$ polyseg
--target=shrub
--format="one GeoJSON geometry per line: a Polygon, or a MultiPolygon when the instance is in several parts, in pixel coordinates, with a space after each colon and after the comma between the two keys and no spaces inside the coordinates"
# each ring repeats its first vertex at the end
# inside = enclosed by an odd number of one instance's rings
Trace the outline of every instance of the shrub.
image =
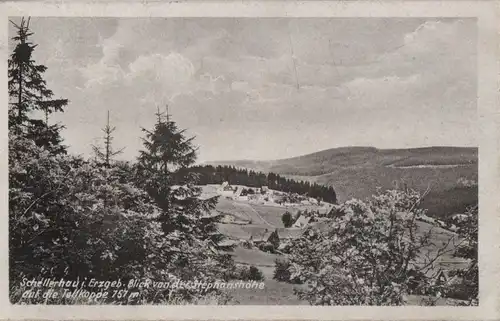
{"type": "Polygon", "coordinates": [[[252,280],[259,281],[264,280],[264,277],[261,271],[256,267],[255,266],[237,265],[234,269],[233,275],[234,279],[246,281],[252,280]]]}
{"type": "Polygon", "coordinates": [[[456,249],[454,255],[460,257],[471,260],[467,268],[456,270],[452,274],[460,278],[460,282],[456,284],[449,290],[450,296],[466,300],[468,305],[477,305],[479,289],[478,280],[479,277],[478,272],[478,206],[476,205],[467,208],[463,216],[453,222],[457,225],[458,234],[462,237],[462,241],[456,249]]]}
{"type": "Polygon", "coordinates": [[[265,243],[260,244],[259,249],[262,251],[270,253],[275,253],[276,250],[274,245],[273,244],[269,242],[265,242],[265,243]]]}
{"type": "Polygon", "coordinates": [[[293,218],[291,213],[287,211],[282,215],[282,221],[284,225],[285,228],[291,227],[293,224],[293,218]]]}
{"type": "Polygon", "coordinates": [[[290,278],[291,274],[289,269],[291,265],[289,261],[276,259],[275,264],[275,269],[273,277],[273,279],[280,281],[286,282],[290,282],[290,278]]]}
{"type": "Polygon", "coordinates": [[[249,267],[248,272],[248,280],[260,281],[264,280],[264,276],[262,272],[256,267],[252,265],[252,266],[249,267]]]}
{"type": "Polygon", "coordinates": [[[282,253],[288,254],[291,252],[293,244],[293,241],[289,239],[284,239],[286,240],[281,241],[279,246],[277,250],[282,253]]]}
{"type": "MultiPolygon", "coordinates": [[[[342,204],[339,210],[343,215],[334,217],[329,230],[322,232],[310,227],[301,238],[293,242],[290,257],[291,278],[297,278],[308,284],[308,288],[301,288],[296,290],[299,297],[314,305],[400,305],[405,303],[405,297],[410,291],[411,281],[416,274],[427,279],[413,286],[415,291],[430,295],[437,295],[437,290],[426,273],[434,268],[433,264],[435,257],[422,258],[421,251],[431,244],[431,230],[426,233],[417,233],[416,217],[424,210],[417,208],[421,198],[416,191],[389,191],[375,195],[367,202],[352,200],[342,204]]],[[[436,256],[442,255],[443,251],[438,251],[436,256]]]]}
{"type": "MultiPolygon", "coordinates": [[[[125,283],[130,279],[149,279],[167,281],[175,280],[177,276],[202,281],[211,281],[230,267],[231,263],[206,259],[211,252],[208,246],[179,242],[182,236],[177,230],[166,234],[156,219],[160,211],[145,191],[135,186],[130,176],[131,170],[125,166],[115,166],[108,168],[77,158],[65,155],[54,156],[28,139],[9,135],[9,233],[11,300],[18,303],[19,284],[22,278],[47,278],[73,280],[84,277],[102,280],[121,280],[125,283]],[[199,260],[203,266],[186,264],[187,259],[199,260]]],[[[190,301],[205,295],[200,289],[180,289],[165,291],[145,289],[137,300],[155,303],[177,300],[190,301]]]]}
{"type": "Polygon", "coordinates": [[[95,166],[91,163],[65,155],[53,156],[30,141],[11,135],[9,156],[11,160],[9,175],[10,186],[9,205],[9,234],[11,285],[19,284],[20,278],[56,278],[75,279],[80,276],[94,277],[101,279],[136,278],[148,275],[146,267],[142,268],[143,263],[155,259],[160,231],[157,224],[152,220],[159,211],[144,192],[125,182],[121,168],[107,168],[95,166]]]}

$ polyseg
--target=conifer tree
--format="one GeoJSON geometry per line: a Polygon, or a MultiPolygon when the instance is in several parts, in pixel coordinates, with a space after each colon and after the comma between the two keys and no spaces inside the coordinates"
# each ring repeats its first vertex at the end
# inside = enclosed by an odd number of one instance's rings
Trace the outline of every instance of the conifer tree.
{"type": "Polygon", "coordinates": [[[105,146],[92,145],[93,150],[95,154],[97,161],[101,163],[106,167],[110,167],[112,161],[114,157],[122,153],[124,148],[115,151],[112,145],[112,142],[114,138],[112,134],[117,128],[110,125],[109,110],[107,113],[107,122],[105,126],[102,130],[104,134],[102,138],[104,142],[103,145],[105,146]]]}
{"type": "Polygon", "coordinates": [[[64,152],[65,148],[61,144],[62,139],[59,134],[62,127],[57,124],[53,125],[49,125],[48,121],[49,115],[55,112],[63,112],[63,107],[68,104],[68,99],[53,99],[54,94],[51,90],[47,88],[43,75],[46,71],[47,67],[43,65],[38,65],[33,59],[33,55],[34,51],[37,46],[31,42],[30,38],[33,34],[29,27],[30,19],[25,20],[23,17],[18,25],[11,21],[16,30],[16,34],[12,39],[15,43],[15,47],[8,61],[8,71],[9,111],[9,129],[11,133],[22,134],[35,141],[38,146],[42,146],[48,148],[54,153],[64,152]],[[44,120],[34,118],[32,113],[37,111],[44,114],[44,120]]]}
{"type": "MultiPolygon", "coordinates": [[[[112,143],[114,137],[112,135],[116,128],[110,125],[109,114],[109,110],[107,113],[107,121],[105,126],[102,130],[104,134],[102,138],[104,142],[103,146],[93,145],[92,146],[98,166],[104,166],[105,170],[103,172],[106,181],[109,186],[112,180],[109,176],[109,169],[111,168],[112,162],[114,157],[122,153],[124,148],[118,150],[114,150],[112,143]]],[[[104,188],[103,195],[104,208],[108,209],[109,205],[110,191],[104,188]]]]}
{"type": "Polygon", "coordinates": [[[223,253],[225,249],[218,244],[225,238],[217,229],[216,223],[222,217],[214,210],[218,197],[209,198],[205,200],[200,198],[201,190],[196,186],[197,176],[190,172],[188,168],[196,162],[196,149],[193,145],[193,137],[187,138],[184,130],[180,130],[167,112],[162,112],[158,109],[156,116],[156,122],[152,130],[142,128],[145,135],[143,139],[144,150],[140,151],[137,174],[140,186],[146,190],[162,211],[158,219],[163,231],[174,246],[169,249],[182,249],[181,256],[178,252],[169,254],[177,259],[177,267],[182,270],[182,277],[188,277],[191,273],[199,273],[210,269],[207,263],[215,264],[211,272],[220,271],[231,266],[232,262],[228,253],[223,253]]]}

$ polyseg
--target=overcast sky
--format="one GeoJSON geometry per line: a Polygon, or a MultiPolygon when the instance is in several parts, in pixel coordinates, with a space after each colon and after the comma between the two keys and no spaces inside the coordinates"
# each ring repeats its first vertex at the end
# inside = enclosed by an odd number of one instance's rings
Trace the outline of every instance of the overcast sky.
{"type": "Polygon", "coordinates": [[[134,159],[140,146],[141,127],[152,127],[156,106],[168,105],[174,120],[196,138],[200,161],[239,159],[268,159],[285,158],[341,146],[373,146],[381,148],[399,148],[438,145],[477,146],[476,85],[476,21],[472,19],[413,19],[345,18],[324,19],[310,18],[288,19],[155,18],[151,19],[113,18],[32,18],[33,41],[37,44],[35,59],[47,66],[46,80],[57,96],[70,99],[70,103],[63,114],[53,117],[53,121],[60,121],[68,127],[63,133],[66,143],[74,153],[89,154],[105,122],[106,110],[110,110],[112,123],[117,127],[115,141],[116,148],[125,147],[123,158],[134,159]]]}

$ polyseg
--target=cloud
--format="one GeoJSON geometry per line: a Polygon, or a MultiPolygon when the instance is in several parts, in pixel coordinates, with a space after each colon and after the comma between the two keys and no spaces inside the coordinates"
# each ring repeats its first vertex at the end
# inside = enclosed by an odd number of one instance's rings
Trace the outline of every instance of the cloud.
{"type": "Polygon", "coordinates": [[[192,62],[177,52],[172,52],[166,55],[158,54],[153,54],[139,57],[133,62],[129,66],[124,78],[124,86],[139,86],[145,89],[144,96],[149,92],[158,93],[156,98],[169,100],[189,88],[194,77],[195,69],[192,62]]]}
{"type": "Polygon", "coordinates": [[[102,49],[102,57],[98,62],[79,68],[82,75],[85,80],[84,88],[90,88],[94,86],[101,86],[119,81],[123,79],[124,73],[118,63],[119,51],[123,46],[118,40],[113,37],[104,39],[99,35],[99,41],[95,46],[102,49]]]}
{"type": "MultiPolygon", "coordinates": [[[[124,145],[140,134],[140,126],[148,128],[154,121],[153,114],[156,106],[168,103],[179,126],[198,136],[197,143],[204,148],[210,146],[209,158],[260,158],[274,158],[291,156],[339,144],[366,144],[384,147],[395,147],[407,144],[420,145],[434,139],[435,143],[454,141],[457,137],[445,138],[455,128],[465,128],[463,135],[469,135],[469,121],[475,112],[475,38],[474,20],[373,19],[297,19],[290,23],[284,19],[177,19],[121,19],[103,36],[88,37],[88,49],[74,50],[63,55],[66,65],[76,65],[78,76],[58,85],[67,87],[68,97],[79,107],[64,114],[74,117],[71,129],[78,142],[83,140],[79,127],[85,123],[87,128],[102,118],[100,108],[110,109],[118,128],[117,137],[129,137],[116,144],[124,145]],[[230,149],[217,145],[226,136],[234,137],[234,148],[230,149]],[[77,53],[92,52],[92,59],[80,64],[77,53]],[[244,152],[241,147],[250,134],[253,143],[244,152]],[[74,90],[75,78],[82,89],[79,93],[74,90]],[[282,148],[269,148],[273,144],[283,144],[282,148]],[[447,121],[446,130],[439,124],[447,121]],[[416,130],[423,135],[413,137],[416,130]],[[290,46],[290,38],[293,45],[293,55],[290,46]]],[[[51,48],[66,51],[63,41],[59,41],[51,48]]],[[[135,144],[127,153],[134,154],[135,144]]]]}
{"type": "Polygon", "coordinates": [[[224,76],[214,76],[207,72],[200,74],[194,65],[188,58],[177,52],[161,53],[155,53],[139,56],[124,68],[119,63],[119,50],[125,46],[119,43],[112,37],[99,42],[98,46],[102,47],[102,58],[97,62],[79,69],[85,80],[85,88],[99,92],[105,91],[108,86],[121,86],[124,90],[135,86],[134,90],[141,89],[143,93],[139,93],[141,102],[149,102],[166,100],[172,102],[178,95],[193,95],[199,91],[208,91],[214,94],[227,88],[224,84],[224,76]]]}

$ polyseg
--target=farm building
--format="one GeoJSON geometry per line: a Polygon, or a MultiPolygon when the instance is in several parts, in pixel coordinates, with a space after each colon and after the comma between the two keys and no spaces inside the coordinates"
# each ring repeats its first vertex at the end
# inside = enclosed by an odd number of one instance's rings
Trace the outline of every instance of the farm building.
{"type": "Polygon", "coordinates": [[[304,231],[304,229],[296,228],[280,228],[278,229],[277,230],[278,235],[280,239],[280,240],[293,239],[297,239],[301,238],[304,231]]]}
{"type": "Polygon", "coordinates": [[[242,242],[238,240],[225,239],[225,240],[219,242],[218,245],[218,246],[223,247],[227,247],[227,248],[236,246],[240,244],[242,242]]]}
{"type": "Polygon", "coordinates": [[[280,239],[278,235],[277,229],[272,230],[266,229],[263,230],[251,235],[250,240],[254,242],[254,244],[258,245],[260,243],[264,243],[268,242],[272,244],[276,247],[278,247],[280,239]]]}
{"type": "Polygon", "coordinates": [[[296,221],[293,225],[293,227],[298,228],[302,228],[306,226],[308,226],[307,225],[311,219],[311,217],[307,217],[303,215],[301,215],[296,221]]]}
{"type": "Polygon", "coordinates": [[[234,190],[234,188],[227,182],[225,182],[221,184],[221,186],[217,189],[217,193],[222,196],[229,197],[233,197],[235,193],[234,190]]]}

